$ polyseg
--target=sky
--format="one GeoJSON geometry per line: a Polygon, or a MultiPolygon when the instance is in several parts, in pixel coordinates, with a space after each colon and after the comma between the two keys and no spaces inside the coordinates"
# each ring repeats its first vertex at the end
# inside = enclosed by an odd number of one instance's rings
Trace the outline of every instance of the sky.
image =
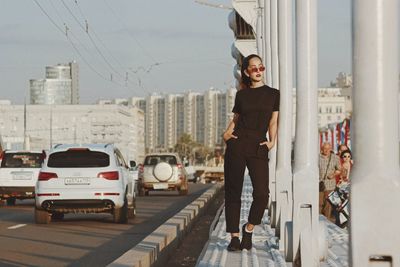
{"type": "MultiPolygon", "coordinates": [[[[200,5],[191,0],[41,0],[27,0],[0,0],[0,99],[8,99],[17,104],[23,103],[25,97],[29,99],[29,79],[43,79],[45,75],[45,67],[77,60],[80,70],[80,102],[86,104],[94,103],[99,99],[107,99],[146,95],[153,92],[166,93],[181,93],[188,91],[202,92],[212,87],[223,90],[234,85],[233,68],[235,61],[231,55],[231,46],[234,40],[234,35],[228,25],[229,10],[200,5]],[[38,4],[44,9],[54,23],[42,12],[38,4]],[[68,37],[76,48],[75,50],[65,35],[67,25],[68,37]],[[85,21],[87,21],[89,35],[87,34],[85,21]]],[[[319,86],[327,86],[342,71],[351,73],[351,37],[350,0],[318,0],[318,56],[319,86]]],[[[231,5],[229,0],[211,0],[207,2],[231,5]]]]}

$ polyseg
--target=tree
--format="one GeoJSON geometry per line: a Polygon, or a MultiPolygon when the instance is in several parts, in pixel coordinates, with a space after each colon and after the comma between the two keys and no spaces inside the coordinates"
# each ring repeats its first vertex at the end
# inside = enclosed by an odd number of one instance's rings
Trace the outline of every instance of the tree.
{"type": "Polygon", "coordinates": [[[174,147],[174,152],[179,154],[178,155],[183,159],[184,158],[188,160],[193,164],[197,164],[202,163],[212,154],[212,151],[208,148],[203,145],[192,140],[191,136],[188,134],[184,133],[179,139],[177,143],[174,147]]]}

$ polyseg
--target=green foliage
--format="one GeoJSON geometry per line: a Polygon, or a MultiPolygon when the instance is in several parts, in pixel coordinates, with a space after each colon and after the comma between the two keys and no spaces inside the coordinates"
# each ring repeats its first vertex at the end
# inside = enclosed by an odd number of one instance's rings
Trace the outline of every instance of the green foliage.
{"type": "Polygon", "coordinates": [[[183,159],[187,159],[192,164],[204,164],[205,161],[211,156],[213,152],[202,144],[196,142],[192,140],[191,135],[184,133],[179,139],[177,143],[174,147],[174,152],[179,154],[178,155],[183,159]]]}

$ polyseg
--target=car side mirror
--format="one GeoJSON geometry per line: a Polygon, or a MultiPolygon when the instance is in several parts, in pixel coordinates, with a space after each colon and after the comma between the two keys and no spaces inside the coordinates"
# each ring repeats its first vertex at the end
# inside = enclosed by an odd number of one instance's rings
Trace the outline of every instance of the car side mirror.
{"type": "Polygon", "coordinates": [[[135,168],[136,166],[136,162],[134,161],[130,161],[130,168],[135,168]]]}

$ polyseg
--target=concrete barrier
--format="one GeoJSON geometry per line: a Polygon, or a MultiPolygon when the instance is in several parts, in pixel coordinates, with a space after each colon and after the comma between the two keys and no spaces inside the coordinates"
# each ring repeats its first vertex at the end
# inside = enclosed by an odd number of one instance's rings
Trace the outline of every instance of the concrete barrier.
{"type": "Polygon", "coordinates": [[[134,247],[125,253],[115,261],[108,265],[110,267],[139,267],[162,266],[167,262],[172,251],[178,246],[180,242],[191,227],[198,215],[204,213],[204,210],[217,193],[220,191],[223,186],[222,184],[216,184],[209,189],[179,212],[169,219],[134,247]]]}

